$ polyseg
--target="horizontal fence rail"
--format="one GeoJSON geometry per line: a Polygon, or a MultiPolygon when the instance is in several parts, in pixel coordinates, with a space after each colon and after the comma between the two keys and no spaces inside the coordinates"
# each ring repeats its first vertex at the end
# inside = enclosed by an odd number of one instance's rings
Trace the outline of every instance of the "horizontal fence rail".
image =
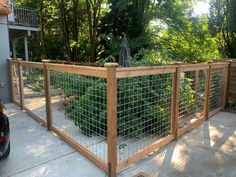
{"type": "Polygon", "coordinates": [[[116,63],[108,63],[103,67],[95,67],[55,64],[45,60],[41,63],[29,62],[9,60],[9,64],[12,88],[12,97],[13,101],[39,122],[48,127],[49,130],[53,131],[72,146],[86,156],[110,176],[115,177],[118,172],[146,156],[199,125],[213,115],[225,108],[227,95],[232,96],[232,83],[227,81],[234,76],[235,63],[225,62],[219,62],[195,64],[183,64],[177,63],[172,65],[162,66],[118,68],[116,63]]]}

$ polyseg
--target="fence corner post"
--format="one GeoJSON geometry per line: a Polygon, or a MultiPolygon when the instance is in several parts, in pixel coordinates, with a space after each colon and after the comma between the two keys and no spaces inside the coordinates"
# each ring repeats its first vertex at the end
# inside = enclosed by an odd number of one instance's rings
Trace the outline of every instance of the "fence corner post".
{"type": "Polygon", "coordinates": [[[230,94],[229,96],[230,83],[231,69],[231,65],[233,60],[231,59],[229,59],[227,60],[228,66],[227,81],[226,89],[226,93],[225,98],[226,96],[225,100],[225,104],[227,105],[229,101],[229,98],[230,94]]]}
{"type": "Polygon", "coordinates": [[[51,98],[50,81],[50,73],[48,69],[47,71],[47,63],[49,63],[49,60],[42,60],[44,67],[44,81],[45,95],[46,105],[46,109],[47,125],[48,131],[51,131],[52,127],[52,115],[51,98]]]}
{"type": "Polygon", "coordinates": [[[116,67],[119,65],[116,63],[106,63],[105,66],[107,69],[107,129],[108,149],[108,176],[111,177],[116,177],[117,173],[117,84],[116,71],[116,67]]]}
{"type": "Polygon", "coordinates": [[[209,106],[210,96],[211,80],[211,76],[212,68],[211,64],[214,62],[208,62],[208,65],[209,67],[206,77],[205,89],[206,87],[205,91],[205,95],[204,110],[204,119],[207,120],[209,119],[209,106]]]}
{"type": "Polygon", "coordinates": [[[20,106],[21,110],[24,110],[24,103],[25,105],[24,100],[24,87],[23,78],[23,74],[22,67],[20,63],[22,62],[22,59],[21,58],[17,58],[18,71],[19,79],[19,83],[20,97],[20,106]]]}
{"type": "Polygon", "coordinates": [[[181,75],[180,71],[180,67],[182,63],[183,62],[176,62],[173,64],[177,65],[176,70],[176,71],[173,76],[173,86],[172,103],[172,118],[171,133],[173,136],[176,141],[178,137],[178,125],[179,109],[179,97],[180,83],[180,79],[181,75]]]}

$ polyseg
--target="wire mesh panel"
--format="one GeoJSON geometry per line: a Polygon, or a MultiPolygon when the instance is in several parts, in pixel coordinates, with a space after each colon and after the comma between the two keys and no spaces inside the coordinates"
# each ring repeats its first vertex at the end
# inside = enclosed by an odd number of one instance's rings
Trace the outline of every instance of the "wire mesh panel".
{"type": "Polygon", "coordinates": [[[158,140],[170,134],[171,128],[171,106],[173,89],[172,86],[172,74],[161,74],[157,75],[153,75],[137,77],[128,78],[124,78],[118,79],[118,86],[117,90],[118,98],[118,148],[117,146],[118,154],[118,162],[124,161],[138,153],[140,151],[156,142],[158,140]]]}
{"type": "Polygon", "coordinates": [[[107,162],[107,118],[106,79],[94,77],[68,73],[64,72],[50,71],[51,89],[51,94],[53,125],[62,132],[81,145],[98,157],[101,161],[107,162]]]}
{"type": "Polygon", "coordinates": [[[203,116],[204,107],[205,91],[206,87],[205,83],[207,71],[205,70],[198,70],[196,71],[190,71],[182,72],[180,76],[180,81],[179,102],[179,117],[178,122],[179,128],[185,127],[186,125],[190,124],[197,119],[202,118],[203,116]]]}
{"type": "Polygon", "coordinates": [[[209,103],[209,111],[212,111],[218,108],[223,105],[224,86],[223,82],[224,78],[224,68],[218,68],[216,69],[212,69],[211,76],[210,94],[209,103]]]}
{"type": "Polygon", "coordinates": [[[25,105],[23,105],[36,115],[42,119],[46,121],[46,106],[45,97],[44,78],[44,70],[40,68],[36,68],[28,66],[24,66],[22,67],[23,79],[23,83],[24,89],[23,87],[24,97],[24,101],[25,105]]]}
{"type": "Polygon", "coordinates": [[[13,90],[12,89],[13,93],[13,98],[14,96],[13,100],[17,103],[20,104],[20,91],[19,84],[20,86],[19,79],[19,74],[18,65],[16,64],[11,64],[12,77],[13,81],[12,82],[13,86],[12,84],[13,90]]]}

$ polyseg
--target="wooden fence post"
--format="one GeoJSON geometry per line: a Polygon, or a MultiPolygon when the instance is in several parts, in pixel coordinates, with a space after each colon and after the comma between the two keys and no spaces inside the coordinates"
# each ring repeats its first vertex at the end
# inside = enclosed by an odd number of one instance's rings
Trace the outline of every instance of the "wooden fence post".
{"type": "Polygon", "coordinates": [[[210,62],[208,63],[209,67],[208,71],[206,75],[205,86],[206,90],[205,88],[205,94],[204,109],[204,119],[207,120],[208,120],[209,116],[208,117],[209,111],[209,103],[210,99],[209,101],[210,96],[211,80],[211,71],[212,73],[211,64],[213,62],[210,62]]]}
{"type": "Polygon", "coordinates": [[[20,98],[20,105],[22,111],[24,108],[25,101],[24,100],[24,89],[23,74],[22,67],[20,63],[22,60],[23,59],[19,58],[17,59],[18,69],[19,81],[20,95],[19,94],[20,98]]]}
{"type": "Polygon", "coordinates": [[[230,94],[229,96],[230,83],[231,71],[231,66],[232,60],[228,59],[230,60],[227,60],[228,64],[228,68],[227,81],[226,90],[225,103],[227,104],[229,102],[229,98],[230,94]]]}
{"type": "Polygon", "coordinates": [[[49,63],[49,60],[42,60],[44,67],[44,85],[45,93],[46,107],[47,123],[48,132],[49,131],[51,131],[52,127],[52,113],[51,98],[50,81],[50,72],[46,67],[47,63],[49,63]]]}
{"type": "Polygon", "coordinates": [[[172,88],[173,86],[172,103],[172,123],[171,128],[172,134],[175,140],[178,136],[178,125],[179,109],[179,99],[180,83],[180,76],[181,78],[180,68],[181,62],[175,62],[176,66],[177,65],[175,74],[173,76],[173,81],[172,88]]]}
{"type": "MultiPolygon", "coordinates": [[[[192,82],[193,86],[193,90],[195,91],[194,96],[195,101],[197,102],[197,100],[196,96],[198,92],[199,78],[199,70],[197,70],[193,72],[193,84],[192,82]]],[[[197,64],[197,61],[194,61],[191,63],[196,64],[197,64]]]]}
{"type": "Polygon", "coordinates": [[[8,60],[8,64],[9,68],[10,76],[11,89],[11,93],[12,101],[15,103],[16,102],[15,97],[15,86],[14,82],[13,71],[11,62],[12,58],[9,58],[8,60]]]}
{"type": "Polygon", "coordinates": [[[227,65],[224,66],[224,73],[223,71],[224,74],[222,83],[223,85],[223,100],[222,98],[223,104],[223,108],[225,108],[227,101],[226,103],[227,99],[226,97],[227,97],[228,84],[229,70],[229,64],[227,61],[227,65]]]}
{"type": "Polygon", "coordinates": [[[109,177],[116,177],[117,169],[117,84],[116,71],[116,67],[119,65],[116,63],[106,63],[105,66],[107,69],[107,125],[108,153],[108,173],[109,177]]]}

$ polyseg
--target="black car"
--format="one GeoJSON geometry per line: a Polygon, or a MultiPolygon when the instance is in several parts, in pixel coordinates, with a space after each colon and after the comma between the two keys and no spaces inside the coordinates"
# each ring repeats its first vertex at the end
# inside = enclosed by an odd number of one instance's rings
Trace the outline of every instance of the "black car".
{"type": "Polygon", "coordinates": [[[4,106],[1,102],[0,100],[0,159],[3,159],[9,156],[10,152],[10,134],[9,121],[7,115],[6,115],[4,106]]]}

